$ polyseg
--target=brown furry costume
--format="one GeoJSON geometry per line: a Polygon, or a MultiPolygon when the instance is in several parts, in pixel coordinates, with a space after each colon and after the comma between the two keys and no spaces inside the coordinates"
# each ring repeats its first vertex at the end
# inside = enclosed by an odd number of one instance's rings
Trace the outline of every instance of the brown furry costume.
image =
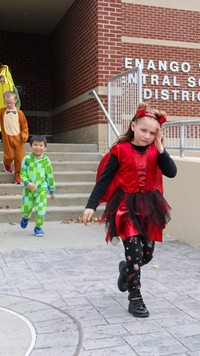
{"type": "Polygon", "coordinates": [[[7,108],[0,108],[0,121],[2,133],[4,154],[3,159],[4,164],[8,166],[14,161],[15,172],[14,175],[14,179],[20,179],[20,175],[21,163],[23,158],[25,154],[24,145],[28,139],[28,126],[26,118],[24,114],[21,110],[15,108],[9,111],[15,111],[16,113],[12,112],[8,114],[6,112],[7,108]]]}

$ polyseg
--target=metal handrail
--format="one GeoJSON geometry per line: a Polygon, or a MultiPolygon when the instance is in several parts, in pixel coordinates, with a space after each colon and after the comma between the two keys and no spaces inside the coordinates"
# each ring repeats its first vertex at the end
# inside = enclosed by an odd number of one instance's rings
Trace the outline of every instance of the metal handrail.
{"type": "Polygon", "coordinates": [[[110,116],[104,106],[102,102],[94,89],[90,91],[89,95],[90,95],[96,99],[98,103],[106,117],[112,129],[118,138],[120,135],[120,134],[113,122],[110,116]]]}
{"type": "Polygon", "coordinates": [[[165,143],[165,147],[169,149],[178,149],[180,153],[180,157],[184,157],[184,150],[200,151],[200,119],[196,119],[194,120],[186,120],[182,121],[168,122],[163,125],[163,131],[165,143]]]}
{"type": "MultiPolygon", "coordinates": [[[[119,130],[120,134],[124,132],[128,129],[130,121],[134,115],[138,105],[138,103],[142,101],[142,69],[139,65],[114,76],[108,79],[108,115],[112,118],[113,122],[119,130]]],[[[111,134],[111,129],[108,124],[108,147],[110,147],[114,139],[111,134]]]]}
{"type": "Polygon", "coordinates": [[[165,126],[174,126],[175,124],[178,125],[193,124],[200,124],[200,119],[197,119],[193,120],[186,120],[172,121],[166,122],[162,125],[165,126]]]}
{"type": "Polygon", "coordinates": [[[142,99],[142,68],[138,66],[114,76],[108,80],[108,112],[105,108],[101,100],[98,95],[94,89],[89,92],[89,95],[95,98],[109,123],[108,128],[108,147],[112,146],[111,145],[111,128],[117,138],[120,136],[121,132],[119,132],[117,127],[120,125],[121,131],[125,131],[128,126],[131,119],[138,104],[142,99]],[[111,105],[111,99],[112,101],[112,108],[114,108],[114,112],[112,112],[111,105]]]}
{"type": "MultiPolygon", "coordinates": [[[[168,149],[172,149],[179,150],[180,154],[180,157],[184,157],[184,151],[187,150],[196,151],[200,151],[200,119],[193,120],[186,120],[170,122],[166,122],[162,127],[164,136],[165,147],[168,149]]],[[[107,111],[104,106],[102,102],[94,89],[89,92],[89,94],[96,99],[99,105],[107,119],[110,125],[110,126],[117,138],[119,137],[121,133],[118,130],[107,111]]]]}

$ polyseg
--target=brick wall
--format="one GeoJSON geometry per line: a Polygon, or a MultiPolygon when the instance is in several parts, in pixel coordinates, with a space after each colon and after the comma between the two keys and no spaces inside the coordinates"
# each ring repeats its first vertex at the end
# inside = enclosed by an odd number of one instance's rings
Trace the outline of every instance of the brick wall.
{"type": "MultiPolygon", "coordinates": [[[[159,7],[123,3],[119,0],[86,0],[83,7],[81,0],[76,0],[55,30],[51,38],[53,63],[55,70],[52,75],[53,81],[53,107],[56,108],[97,86],[107,86],[107,79],[125,70],[124,61],[126,57],[133,59],[133,67],[135,58],[144,60],[143,74],[147,74],[146,82],[143,86],[144,89],[151,89],[152,95],[150,100],[152,105],[165,110],[170,117],[198,117],[200,96],[198,88],[199,68],[199,59],[200,50],[196,48],[181,47],[181,43],[199,43],[200,31],[200,13],[196,12],[159,7]],[[159,41],[169,41],[168,46],[137,43],[126,43],[121,40],[123,36],[159,41]],[[158,70],[158,60],[167,62],[167,71],[158,70]],[[188,73],[182,71],[181,66],[184,62],[189,62],[191,69],[188,73]],[[173,72],[169,68],[171,62],[178,62],[178,70],[173,72]],[[195,78],[197,84],[193,87],[188,87],[189,77],[195,78]],[[158,81],[156,85],[151,85],[152,75],[158,75],[158,81]],[[147,69],[150,58],[154,62],[155,70],[147,69]],[[168,100],[162,94],[162,90],[168,91],[168,100]],[[175,41],[179,42],[178,47],[174,46],[175,41]],[[170,41],[174,42],[170,47],[170,41]],[[176,23],[176,30],[173,29],[176,23]],[[167,81],[162,81],[168,77],[167,81]]],[[[53,129],[58,133],[65,129],[69,131],[81,127],[97,124],[101,121],[106,123],[104,116],[91,99],[83,103],[57,114],[53,120],[53,129]]],[[[107,97],[101,95],[102,101],[107,108],[107,97]]]]}
{"type": "Polygon", "coordinates": [[[85,0],[84,3],[80,0],[76,0],[69,9],[53,33],[50,38],[52,51],[52,106],[55,108],[84,93],[97,85],[97,23],[96,19],[97,15],[97,4],[96,0],[85,0]]]}
{"type": "Polygon", "coordinates": [[[52,123],[53,131],[60,132],[64,132],[77,129],[81,127],[86,127],[90,125],[95,122],[98,118],[99,109],[96,103],[93,99],[90,99],[65,111],[56,115],[54,115],[53,121],[52,123]],[[67,116],[67,121],[66,118],[66,114],[67,116]]]}
{"type": "Polygon", "coordinates": [[[50,80],[50,72],[49,68],[50,60],[48,46],[48,36],[30,34],[6,32],[0,32],[0,46],[1,50],[0,61],[10,67],[15,84],[16,85],[23,85],[25,88],[25,94],[20,96],[22,104],[21,108],[24,112],[29,111],[27,118],[29,122],[30,133],[39,132],[49,134],[50,132],[50,126],[49,119],[39,114],[31,114],[30,111],[49,111],[51,107],[50,96],[51,91],[50,80]]]}
{"type": "Polygon", "coordinates": [[[24,111],[26,115],[28,121],[29,131],[30,135],[37,134],[51,135],[52,130],[51,129],[51,117],[45,117],[41,114],[37,113],[37,111],[34,115],[34,111],[32,114],[27,114],[26,111],[24,111]]]}
{"type": "Polygon", "coordinates": [[[112,0],[108,1],[102,0],[98,0],[98,14],[97,18],[98,22],[98,85],[107,85],[108,79],[115,75],[120,73],[122,69],[122,65],[121,42],[121,37],[122,33],[121,29],[122,21],[122,7],[121,0],[112,0]]]}
{"type": "MultiPolygon", "coordinates": [[[[98,86],[107,86],[107,79],[120,72],[122,68],[121,47],[121,0],[114,0],[108,1],[100,0],[85,0],[84,3],[80,0],[76,0],[65,15],[60,23],[55,30],[51,37],[53,65],[56,69],[53,73],[52,97],[53,109],[98,86]]],[[[67,110],[53,117],[52,125],[53,129],[56,133],[62,132],[63,129],[72,130],[79,127],[83,127],[102,122],[106,122],[103,114],[94,100],[87,100],[86,102],[75,107],[67,110]]],[[[108,98],[101,96],[102,101],[106,105],[108,98]]]]}
{"type": "MultiPolygon", "coordinates": [[[[134,58],[142,58],[144,62],[143,73],[147,74],[146,83],[142,86],[146,89],[150,88],[153,94],[151,100],[152,105],[165,109],[170,116],[199,117],[200,89],[200,67],[199,63],[200,48],[192,48],[192,44],[200,45],[200,13],[196,11],[189,11],[124,3],[119,0],[75,0],[74,2],[50,36],[16,33],[0,32],[0,42],[1,54],[0,61],[10,66],[16,84],[25,86],[26,94],[21,96],[23,110],[28,113],[30,132],[52,133],[59,133],[106,122],[105,118],[94,99],[78,100],[94,87],[107,87],[107,79],[125,70],[124,61],[125,57],[132,58],[134,67],[134,58]],[[173,99],[172,90],[188,91],[191,100],[181,100],[177,93],[177,101],[173,99]],[[147,40],[164,41],[177,41],[178,46],[172,45],[149,45],[147,40]],[[180,66],[184,62],[189,62],[191,67],[190,73],[183,73],[180,66]],[[167,72],[157,69],[159,59],[167,62],[167,72]],[[48,116],[52,108],[55,112],[65,104],[68,109],[53,115],[52,120],[48,116]],[[180,67],[177,72],[169,71],[169,65],[172,61],[176,61],[180,67]],[[139,39],[139,43],[129,43],[121,40],[126,36],[139,39]],[[169,91],[169,100],[161,99],[160,91],[164,89],[169,91]],[[159,76],[159,81],[157,85],[152,85],[150,81],[155,74],[159,76]],[[146,69],[150,58],[154,62],[156,70],[146,69]],[[188,87],[188,81],[191,76],[196,80],[194,87],[188,87]],[[170,83],[163,85],[162,81],[167,74],[170,83]],[[174,76],[180,87],[174,85],[174,76]],[[147,43],[142,44],[142,39],[146,39],[147,43]],[[191,48],[187,48],[188,42],[191,48]]],[[[101,98],[107,109],[107,95],[101,95],[101,98]]]]}
{"type": "Polygon", "coordinates": [[[168,46],[128,43],[122,43],[122,58],[128,57],[133,59],[140,58],[144,58],[144,66],[143,73],[147,74],[146,83],[142,87],[152,89],[153,93],[151,100],[152,105],[164,109],[171,116],[199,117],[200,113],[199,105],[200,97],[200,85],[198,81],[200,77],[200,67],[199,65],[200,49],[196,48],[189,48],[185,47],[184,42],[195,43],[198,45],[200,41],[200,12],[188,11],[160,7],[136,5],[123,3],[122,35],[131,37],[171,41],[178,41],[180,47],[175,47],[169,44],[168,46]],[[158,60],[167,61],[167,72],[158,70],[158,60]],[[177,61],[179,67],[178,72],[172,72],[169,68],[170,62],[177,61]],[[151,75],[155,74],[159,75],[159,80],[158,85],[150,85],[151,75]],[[181,65],[185,62],[190,63],[190,70],[188,73],[181,71],[181,65]],[[161,99],[160,93],[162,89],[169,91],[169,100],[161,99]],[[188,81],[191,76],[195,78],[196,82],[196,87],[188,87],[188,81]],[[157,70],[147,69],[150,58],[153,60],[157,70]],[[165,74],[169,77],[169,82],[162,85],[165,74]],[[182,101],[182,91],[188,92],[188,95],[182,101]],[[178,90],[181,92],[176,94],[176,101],[174,95],[171,90],[178,90]],[[176,76],[175,82],[181,85],[178,87],[173,85],[174,76],[176,76]],[[155,89],[158,89],[158,99],[156,98],[155,89]],[[181,42],[183,42],[183,47],[180,46],[181,42]]]}
{"type": "Polygon", "coordinates": [[[129,4],[123,3],[123,14],[122,29],[123,35],[130,36],[145,38],[153,38],[163,40],[182,41],[198,43],[200,42],[200,12],[190,11],[160,7],[129,4]]]}

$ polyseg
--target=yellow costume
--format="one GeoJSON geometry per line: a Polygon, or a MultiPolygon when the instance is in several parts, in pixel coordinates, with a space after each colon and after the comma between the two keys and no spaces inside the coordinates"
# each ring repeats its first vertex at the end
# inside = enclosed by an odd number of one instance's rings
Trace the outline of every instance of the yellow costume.
{"type": "Polygon", "coordinates": [[[5,65],[1,68],[0,69],[0,75],[4,76],[5,82],[5,83],[0,85],[0,108],[5,107],[4,101],[4,97],[3,96],[6,91],[14,91],[14,81],[13,81],[11,73],[7,65],[5,65]]]}
{"type": "MultiPolygon", "coordinates": [[[[14,84],[14,82],[10,71],[8,66],[6,65],[2,65],[0,68],[0,76],[3,76],[4,78],[4,82],[1,82],[0,87],[0,108],[1,108],[5,107],[4,98],[4,93],[8,91],[13,91],[16,95],[16,101],[17,99],[16,106],[18,108],[20,108],[21,104],[21,103],[18,91],[14,84]]],[[[1,125],[0,127],[0,133],[1,131],[1,125]]]]}

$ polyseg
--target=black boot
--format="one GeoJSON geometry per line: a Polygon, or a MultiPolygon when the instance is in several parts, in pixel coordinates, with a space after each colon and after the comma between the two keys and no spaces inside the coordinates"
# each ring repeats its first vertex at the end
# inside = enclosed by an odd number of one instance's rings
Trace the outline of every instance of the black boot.
{"type": "Polygon", "coordinates": [[[128,296],[129,301],[129,305],[128,310],[133,316],[141,318],[147,317],[149,316],[149,312],[144,303],[140,291],[140,289],[136,289],[136,290],[129,292],[129,298],[128,296]]]}
{"type": "Polygon", "coordinates": [[[121,261],[119,264],[119,270],[120,274],[119,275],[117,284],[120,291],[122,292],[126,292],[128,289],[128,284],[126,274],[126,261],[121,261]]]}

